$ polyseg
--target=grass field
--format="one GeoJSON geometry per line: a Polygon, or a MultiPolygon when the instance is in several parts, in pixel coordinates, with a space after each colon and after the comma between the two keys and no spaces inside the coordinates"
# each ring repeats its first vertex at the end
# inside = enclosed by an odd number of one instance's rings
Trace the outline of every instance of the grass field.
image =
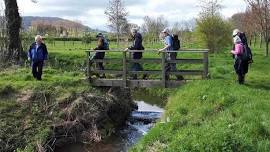
{"type": "Polygon", "coordinates": [[[254,62],[251,66],[250,71],[247,76],[246,85],[239,85],[235,82],[236,77],[232,68],[233,61],[229,53],[215,55],[211,55],[210,66],[211,79],[206,81],[200,81],[192,82],[171,93],[164,118],[165,123],[159,123],[130,151],[139,152],[144,151],[155,152],[166,151],[164,152],[187,151],[249,151],[256,151],[267,152],[270,148],[270,123],[269,119],[270,113],[269,111],[270,107],[270,62],[269,58],[263,56],[263,52],[257,48],[254,51],[254,62]]]}
{"type": "MultiPolygon", "coordinates": [[[[175,90],[153,89],[146,89],[147,92],[165,98],[169,95],[169,102],[166,107],[166,115],[164,118],[171,121],[167,123],[158,123],[142,141],[131,150],[134,151],[244,151],[267,151],[270,147],[269,137],[270,133],[269,111],[270,107],[269,103],[270,83],[270,62],[269,58],[264,57],[261,49],[256,48],[254,51],[254,62],[247,77],[247,84],[243,86],[236,85],[236,77],[232,67],[233,61],[228,49],[218,54],[210,54],[210,80],[191,82],[185,86],[175,90]]],[[[32,150],[37,141],[41,142],[48,137],[50,120],[40,112],[39,102],[32,105],[34,106],[28,107],[22,103],[18,102],[19,94],[23,94],[27,96],[27,92],[32,92],[54,98],[64,98],[70,95],[85,91],[96,92],[100,92],[91,87],[83,80],[85,77],[85,60],[86,56],[85,51],[89,48],[93,48],[95,44],[84,46],[79,42],[71,43],[56,42],[56,46],[48,44],[49,54],[50,59],[45,66],[43,81],[35,81],[32,77],[30,68],[28,66],[22,67],[12,67],[0,72],[0,115],[1,113],[0,122],[0,138],[8,138],[9,143],[0,143],[3,145],[11,145],[17,148],[28,151],[32,150]],[[28,128],[33,128],[30,130],[24,130],[28,128]],[[31,148],[24,148],[25,145],[31,148]]],[[[147,64],[143,66],[147,69],[160,69],[159,65],[147,64]]],[[[143,57],[160,58],[159,54],[145,53],[143,57]]],[[[155,44],[155,46],[145,46],[150,50],[155,50],[162,47],[162,44],[155,44]]],[[[120,53],[107,53],[106,57],[121,57],[120,53]]],[[[198,68],[193,65],[182,65],[177,68],[198,68]]],[[[178,56],[181,58],[195,57],[192,55],[188,54],[178,56]]],[[[119,68],[119,65],[104,65],[108,68],[119,68]]],[[[187,45],[186,48],[199,48],[199,45],[187,45]]],[[[112,49],[118,48],[115,44],[111,44],[112,49]]],[[[121,48],[125,48],[128,44],[124,44],[121,48]]],[[[159,105],[163,106],[167,103],[163,102],[159,105]]]]}

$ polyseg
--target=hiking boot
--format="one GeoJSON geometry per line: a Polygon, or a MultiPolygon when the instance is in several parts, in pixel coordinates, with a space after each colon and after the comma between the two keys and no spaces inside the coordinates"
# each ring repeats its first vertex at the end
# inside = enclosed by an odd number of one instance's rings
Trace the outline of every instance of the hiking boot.
{"type": "Polygon", "coordinates": [[[184,77],[180,75],[181,76],[177,76],[177,81],[185,80],[184,79],[184,77]]]}
{"type": "Polygon", "coordinates": [[[149,79],[148,78],[148,75],[144,74],[142,79],[145,80],[149,79]]]}
{"type": "Polygon", "coordinates": [[[103,75],[98,78],[104,79],[106,78],[106,77],[104,73],[103,75]]]}

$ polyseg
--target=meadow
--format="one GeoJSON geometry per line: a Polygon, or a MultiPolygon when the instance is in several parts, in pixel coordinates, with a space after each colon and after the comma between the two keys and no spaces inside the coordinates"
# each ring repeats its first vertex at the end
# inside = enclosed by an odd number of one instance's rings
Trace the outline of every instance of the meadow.
{"type": "Polygon", "coordinates": [[[269,57],[264,57],[262,50],[257,47],[253,48],[254,58],[254,63],[250,66],[250,70],[247,76],[245,85],[239,85],[236,81],[236,76],[232,68],[233,60],[228,52],[210,55],[210,69],[211,79],[204,81],[197,81],[191,82],[171,93],[166,108],[165,117],[135,146],[130,150],[134,152],[147,151],[156,152],[163,151],[167,152],[184,151],[246,151],[256,151],[267,152],[270,148],[270,123],[269,118],[270,100],[270,62],[269,57]]]}
{"type": "MultiPolygon", "coordinates": [[[[163,98],[168,98],[168,104],[161,103],[162,106],[166,105],[166,113],[163,120],[154,127],[131,151],[232,151],[267,151],[270,147],[270,127],[269,114],[270,104],[269,100],[270,86],[270,62],[269,58],[263,56],[262,48],[254,47],[254,61],[247,76],[246,85],[238,85],[236,82],[236,76],[232,67],[233,60],[229,52],[230,48],[226,48],[217,54],[210,54],[209,59],[210,79],[193,81],[176,89],[146,89],[147,92],[163,98]]],[[[50,98],[52,97],[60,100],[85,91],[95,92],[100,95],[100,91],[90,86],[85,80],[85,65],[86,55],[85,51],[95,47],[95,42],[89,45],[85,45],[80,42],[65,42],[59,41],[54,44],[47,44],[49,52],[49,60],[45,65],[43,81],[35,81],[32,77],[30,68],[28,64],[23,67],[11,67],[0,72],[0,112],[1,116],[0,125],[0,137],[6,139],[10,143],[0,143],[6,146],[12,146],[11,149],[18,148],[18,150],[31,151],[31,146],[36,146],[37,140],[41,143],[48,137],[51,120],[41,112],[45,109],[41,102],[35,102],[31,107],[17,99],[24,99],[20,96],[27,96],[28,92],[50,98]],[[24,148],[26,144],[29,148],[24,148]]],[[[158,44],[146,44],[144,45],[147,50],[156,50],[162,47],[162,42],[158,44]]],[[[115,43],[111,43],[111,49],[125,49],[129,44],[123,42],[119,48],[115,43]]],[[[203,48],[198,44],[183,44],[183,48],[203,48]]],[[[145,53],[144,57],[160,58],[159,54],[145,53]]],[[[160,69],[159,65],[143,65],[149,69],[160,69]]],[[[120,53],[107,53],[108,57],[120,57],[120,53]]],[[[180,65],[180,68],[198,68],[193,65],[180,65]]],[[[109,68],[120,68],[116,65],[105,65],[109,68]]],[[[188,54],[179,57],[192,57],[188,54]]]]}

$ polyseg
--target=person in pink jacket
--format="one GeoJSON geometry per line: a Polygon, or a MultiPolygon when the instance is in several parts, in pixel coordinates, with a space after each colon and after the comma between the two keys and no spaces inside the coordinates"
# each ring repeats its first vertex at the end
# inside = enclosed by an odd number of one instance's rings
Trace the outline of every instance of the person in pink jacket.
{"type": "Polygon", "coordinates": [[[238,76],[238,80],[239,84],[244,84],[245,79],[245,75],[246,73],[244,69],[245,65],[244,66],[245,62],[242,60],[242,56],[244,52],[244,47],[240,37],[237,35],[235,35],[233,39],[234,43],[234,50],[231,50],[231,52],[234,56],[235,60],[234,68],[236,73],[238,76]]]}
{"type": "Polygon", "coordinates": [[[238,55],[238,57],[242,55],[244,51],[244,49],[243,45],[239,36],[235,36],[233,40],[234,42],[234,46],[235,44],[234,50],[231,51],[231,53],[235,55],[237,57],[238,55]]]}

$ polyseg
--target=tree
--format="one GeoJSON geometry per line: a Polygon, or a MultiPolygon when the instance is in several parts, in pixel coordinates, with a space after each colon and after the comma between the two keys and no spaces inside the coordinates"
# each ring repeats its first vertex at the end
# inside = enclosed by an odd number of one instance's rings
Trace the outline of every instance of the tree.
{"type": "Polygon", "coordinates": [[[17,1],[15,0],[4,0],[5,8],[6,23],[7,31],[7,41],[8,45],[7,46],[7,50],[3,52],[3,61],[8,61],[15,62],[19,61],[22,53],[21,41],[20,37],[21,19],[21,18],[18,11],[17,1]]]}
{"type": "Polygon", "coordinates": [[[145,35],[145,37],[149,37],[147,38],[154,40],[152,39],[156,40],[154,39],[159,39],[160,32],[166,27],[168,26],[168,21],[162,16],[156,18],[152,18],[148,16],[145,16],[144,19],[144,24],[142,26],[142,30],[145,35]]]}
{"type": "Polygon", "coordinates": [[[179,37],[182,45],[183,44],[192,44],[189,42],[193,42],[195,41],[191,39],[193,38],[192,34],[194,30],[195,22],[192,20],[185,20],[187,21],[175,22],[172,28],[172,34],[177,34],[179,37]]]}
{"type": "Polygon", "coordinates": [[[267,56],[269,55],[269,51],[270,33],[270,0],[245,0],[249,5],[251,11],[255,18],[254,19],[259,26],[261,30],[262,35],[263,35],[266,47],[265,54],[265,56],[267,56]]]}
{"type": "MultiPolygon", "coordinates": [[[[4,51],[2,50],[6,49],[7,45],[6,40],[6,22],[4,14],[4,9],[1,4],[0,2],[0,51],[4,51]]],[[[0,56],[1,58],[1,53],[3,52],[0,52],[0,56]]]]}
{"type": "Polygon", "coordinates": [[[110,27],[112,31],[116,32],[117,39],[117,43],[119,46],[119,42],[121,31],[121,27],[125,26],[126,22],[127,24],[127,20],[126,18],[128,14],[128,12],[126,11],[122,0],[110,0],[109,3],[109,5],[106,10],[104,14],[108,16],[109,23],[110,23],[109,27],[110,27]]]}
{"type": "Polygon", "coordinates": [[[200,40],[210,49],[210,52],[217,52],[227,45],[231,42],[231,30],[232,30],[231,26],[228,21],[225,20],[221,17],[220,12],[221,7],[220,2],[219,0],[203,0],[202,3],[201,7],[202,9],[200,13],[199,17],[196,21],[197,23],[196,27],[196,31],[200,40]]]}
{"type": "Polygon", "coordinates": [[[254,46],[256,42],[256,39],[257,35],[261,33],[260,31],[261,31],[256,22],[257,22],[251,10],[249,9],[248,8],[245,12],[239,13],[234,14],[231,18],[232,26],[233,24],[234,29],[239,29],[245,33],[249,39],[249,42],[251,46],[252,44],[252,40],[254,37],[254,46]]]}

